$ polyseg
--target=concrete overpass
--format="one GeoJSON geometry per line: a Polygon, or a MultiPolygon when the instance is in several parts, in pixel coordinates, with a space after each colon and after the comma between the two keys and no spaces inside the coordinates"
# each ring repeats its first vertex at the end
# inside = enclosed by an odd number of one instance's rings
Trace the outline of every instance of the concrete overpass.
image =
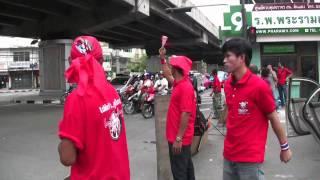
{"type": "Polygon", "coordinates": [[[65,68],[71,41],[75,37],[79,35],[86,34],[96,36],[99,40],[108,42],[115,48],[141,47],[146,49],[148,55],[156,55],[160,44],[160,37],[164,34],[169,36],[169,53],[174,54],[186,54],[194,60],[203,60],[209,63],[215,63],[221,61],[219,47],[219,30],[198,9],[194,8],[191,13],[169,14],[165,12],[165,8],[172,7],[189,6],[192,4],[187,0],[53,0],[49,1],[35,0],[0,0],[0,35],[36,38],[41,38],[40,50],[40,70],[42,89],[47,91],[51,89],[53,92],[59,90],[64,89],[64,84],[63,73],[65,68]],[[59,79],[54,82],[51,79],[59,79]]]}

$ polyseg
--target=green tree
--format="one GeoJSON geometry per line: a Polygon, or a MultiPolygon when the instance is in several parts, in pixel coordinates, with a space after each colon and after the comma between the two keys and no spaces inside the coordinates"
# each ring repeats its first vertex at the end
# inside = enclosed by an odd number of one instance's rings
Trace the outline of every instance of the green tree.
{"type": "Polygon", "coordinates": [[[141,56],[140,58],[136,59],[132,59],[129,64],[128,67],[129,68],[131,72],[142,72],[146,69],[148,56],[146,55],[141,56]]]}

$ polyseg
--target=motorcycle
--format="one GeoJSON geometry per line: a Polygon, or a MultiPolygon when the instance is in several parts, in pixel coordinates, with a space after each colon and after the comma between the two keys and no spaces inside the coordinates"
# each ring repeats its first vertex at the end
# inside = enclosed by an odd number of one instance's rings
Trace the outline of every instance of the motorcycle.
{"type": "Polygon", "coordinates": [[[139,93],[138,92],[134,94],[127,99],[124,103],[124,112],[127,114],[133,114],[134,112],[138,112],[140,109],[139,97],[139,93]]]}
{"type": "Polygon", "coordinates": [[[153,117],[154,113],[154,105],[155,93],[148,93],[146,97],[145,98],[144,103],[142,109],[142,114],[144,118],[148,119],[153,117]]]}
{"type": "Polygon", "coordinates": [[[121,100],[123,103],[124,104],[128,101],[129,97],[130,97],[136,93],[136,90],[134,86],[133,85],[129,85],[123,93],[120,93],[118,92],[121,98],[121,100]]]}

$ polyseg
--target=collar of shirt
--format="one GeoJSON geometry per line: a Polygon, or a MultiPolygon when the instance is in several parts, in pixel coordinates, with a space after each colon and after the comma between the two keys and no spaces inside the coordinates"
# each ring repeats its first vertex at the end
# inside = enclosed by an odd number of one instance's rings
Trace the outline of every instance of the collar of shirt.
{"type": "Polygon", "coordinates": [[[232,74],[231,77],[231,85],[241,85],[247,83],[249,79],[252,74],[252,73],[248,68],[245,74],[239,81],[235,81],[235,78],[232,74]],[[235,82],[237,83],[234,83],[235,82]]]}

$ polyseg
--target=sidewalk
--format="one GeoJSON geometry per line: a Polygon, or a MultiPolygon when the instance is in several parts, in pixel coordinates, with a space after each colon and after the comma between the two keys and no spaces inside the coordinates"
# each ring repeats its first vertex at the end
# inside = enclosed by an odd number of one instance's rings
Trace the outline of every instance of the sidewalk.
{"type": "Polygon", "coordinates": [[[38,89],[0,89],[0,93],[14,93],[29,92],[37,92],[41,90],[38,89]]]}

